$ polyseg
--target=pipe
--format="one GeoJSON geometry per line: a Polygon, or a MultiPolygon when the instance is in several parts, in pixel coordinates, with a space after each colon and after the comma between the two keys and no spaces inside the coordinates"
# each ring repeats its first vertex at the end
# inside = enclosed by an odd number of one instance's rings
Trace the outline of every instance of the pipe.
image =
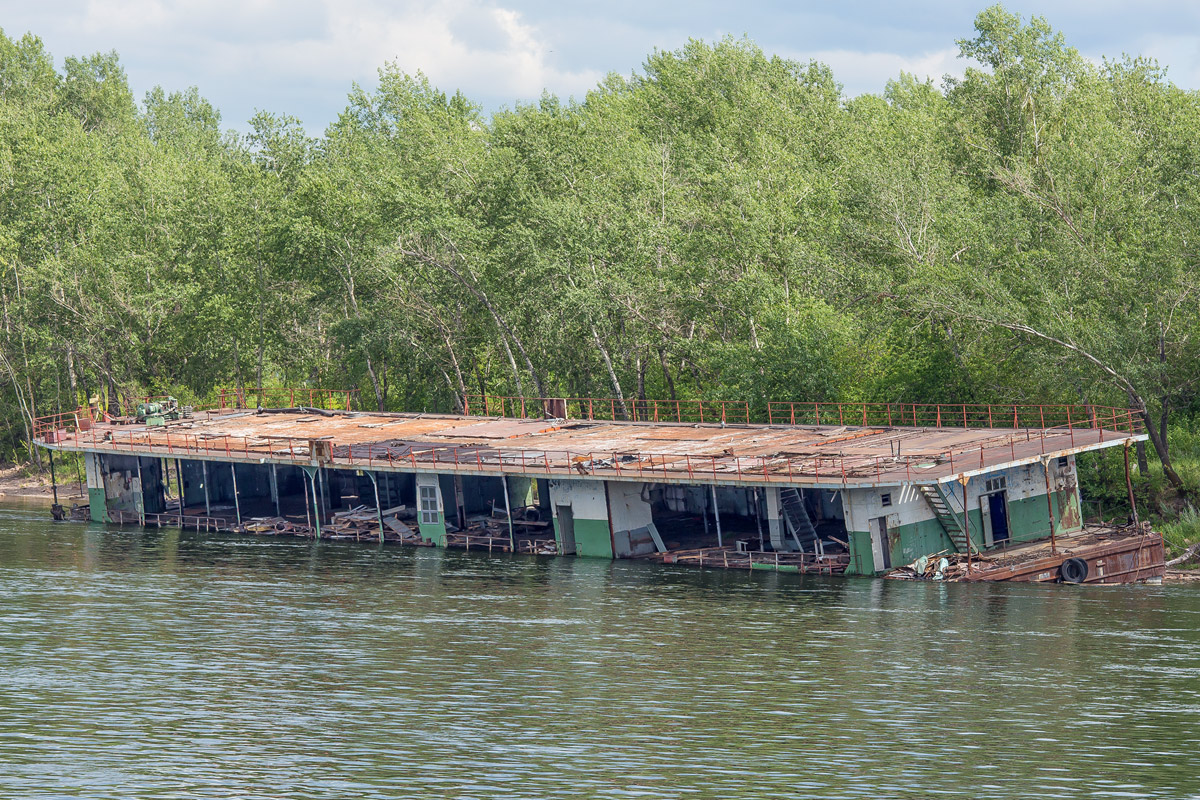
{"type": "Polygon", "coordinates": [[[49,464],[52,481],[52,485],[53,501],[55,505],[59,505],[59,500],[57,490],[57,483],[56,481],[53,450],[49,448],[48,452],[49,456],[49,464]]]}

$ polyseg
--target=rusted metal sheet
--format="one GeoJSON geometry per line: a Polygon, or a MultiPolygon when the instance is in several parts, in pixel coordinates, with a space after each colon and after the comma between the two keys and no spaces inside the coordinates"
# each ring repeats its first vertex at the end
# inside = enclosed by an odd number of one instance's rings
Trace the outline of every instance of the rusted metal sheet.
{"type": "Polygon", "coordinates": [[[1152,531],[1147,524],[1140,532],[1129,529],[1102,529],[1059,540],[1058,553],[1047,552],[1044,542],[1028,546],[1029,557],[1021,558],[1020,548],[1008,556],[1008,562],[986,565],[962,579],[972,581],[1047,582],[1075,582],[1089,584],[1106,584],[1161,580],[1165,573],[1165,547],[1161,535],[1152,531]],[[1087,565],[1082,580],[1075,580],[1063,566],[1068,560],[1077,560],[1087,565]]]}
{"type": "Polygon", "coordinates": [[[331,465],[357,468],[536,474],[569,474],[621,480],[741,483],[778,482],[791,485],[889,485],[950,480],[957,476],[1138,439],[1141,435],[1101,429],[1039,430],[876,428],[659,423],[589,422],[501,419],[447,415],[291,411],[262,413],[224,410],[198,413],[191,419],[150,427],[135,424],[95,423],[89,431],[60,423],[48,444],[59,449],[311,463],[316,455],[331,465]]]}

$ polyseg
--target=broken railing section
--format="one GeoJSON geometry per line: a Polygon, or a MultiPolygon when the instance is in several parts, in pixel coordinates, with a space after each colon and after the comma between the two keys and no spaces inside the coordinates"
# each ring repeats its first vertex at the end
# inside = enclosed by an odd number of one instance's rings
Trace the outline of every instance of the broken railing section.
{"type": "Polygon", "coordinates": [[[1039,429],[1101,429],[1133,433],[1139,432],[1139,416],[1131,409],[1091,405],[1031,404],[950,404],[768,401],[765,414],[754,412],[746,401],[720,400],[663,401],[604,398],[532,398],[490,395],[466,395],[464,414],[532,419],[558,419],[594,421],[680,422],[791,425],[837,425],[871,427],[1039,429]]]}

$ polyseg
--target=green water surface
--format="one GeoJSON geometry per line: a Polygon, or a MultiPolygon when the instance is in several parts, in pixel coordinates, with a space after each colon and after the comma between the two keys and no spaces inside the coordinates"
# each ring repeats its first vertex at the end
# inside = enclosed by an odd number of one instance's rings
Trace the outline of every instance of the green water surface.
{"type": "Polygon", "coordinates": [[[480,555],[438,550],[126,529],[48,522],[43,508],[0,508],[0,797],[177,798],[881,798],[1188,797],[1200,790],[1200,587],[1081,587],[932,584],[699,570],[634,562],[480,555]]]}

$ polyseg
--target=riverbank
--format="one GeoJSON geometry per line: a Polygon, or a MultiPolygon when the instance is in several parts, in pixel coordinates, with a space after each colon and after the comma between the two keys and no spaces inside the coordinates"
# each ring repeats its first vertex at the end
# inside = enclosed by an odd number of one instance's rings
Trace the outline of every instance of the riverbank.
{"type": "MultiPolygon", "coordinates": [[[[23,465],[0,466],[0,499],[8,498],[26,500],[43,500],[47,503],[53,503],[53,493],[47,476],[28,473],[28,467],[23,465]]],[[[58,490],[59,503],[65,503],[81,500],[84,496],[79,492],[79,485],[75,480],[68,484],[59,483],[58,490]]]]}

